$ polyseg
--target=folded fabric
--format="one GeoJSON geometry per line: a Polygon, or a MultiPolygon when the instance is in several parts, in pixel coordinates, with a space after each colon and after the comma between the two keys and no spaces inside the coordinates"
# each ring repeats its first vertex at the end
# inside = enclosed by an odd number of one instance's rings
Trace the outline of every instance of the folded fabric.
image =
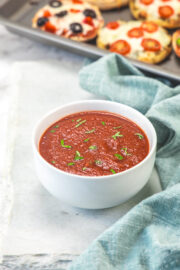
{"type": "Polygon", "coordinates": [[[158,270],[176,270],[180,269],[180,86],[172,88],[157,80],[146,77],[125,59],[118,55],[112,54],[102,58],[96,62],[84,67],[80,73],[80,84],[86,90],[114,101],[126,104],[135,108],[147,116],[154,126],[156,130],[158,139],[158,147],[156,161],[156,165],[160,179],[163,191],[143,201],[130,211],[110,228],[97,238],[85,252],[70,266],[69,270],[158,270]]]}

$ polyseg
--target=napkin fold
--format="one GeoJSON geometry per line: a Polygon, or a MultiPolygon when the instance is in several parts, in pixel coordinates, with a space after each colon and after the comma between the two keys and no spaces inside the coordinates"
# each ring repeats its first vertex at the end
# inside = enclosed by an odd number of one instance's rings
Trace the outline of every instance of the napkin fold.
{"type": "Polygon", "coordinates": [[[180,269],[180,162],[180,86],[173,88],[155,79],[146,77],[125,59],[119,55],[111,54],[83,68],[80,73],[80,85],[86,90],[97,95],[105,97],[110,100],[126,104],[138,110],[147,116],[154,126],[157,132],[158,142],[156,165],[160,178],[163,191],[143,201],[136,206],[110,228],[97,238],[85,252],[70,266],[69,270],[146,270],[176,270],[180,269]]]}

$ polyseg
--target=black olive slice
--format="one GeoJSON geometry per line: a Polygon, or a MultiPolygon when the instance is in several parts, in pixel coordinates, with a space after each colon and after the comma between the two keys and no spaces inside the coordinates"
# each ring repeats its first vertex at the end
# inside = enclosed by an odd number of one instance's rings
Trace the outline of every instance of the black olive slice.
{"type": "Polygon", "coordinates": [[[90,9],[85,9],[83,12],[83,14],[87,17],[96,18],[97,16],[94,10],[90,9]]]}
{"type": "Polygon", "coordinates": [[[74,33],[82,33],[83,32],[83,28],[81,24],[79,23],[71,23],[70,26],[70,30],[74,33]]]}
{"type": "Polygon", "coordinates": [[[49,3],[50,6],[54,8],[57,8],[63,5],[62,4],[60,1],[56,0],[51,0],[49,3]]]}
{"type": "Polygon", "coordinates": [[[47,21],[48,23],[48,18],[46,17],[40,17],[37,21],[37,25],[40,27],[44,26],[46,23],[47,21]]]}
{"type": "Polygon", "coordinates": [[[58,13],[54,14],[58,17],[62,17],[66,16],[68,12],[65,10],[63,11],[62,11],[58,13]]]}

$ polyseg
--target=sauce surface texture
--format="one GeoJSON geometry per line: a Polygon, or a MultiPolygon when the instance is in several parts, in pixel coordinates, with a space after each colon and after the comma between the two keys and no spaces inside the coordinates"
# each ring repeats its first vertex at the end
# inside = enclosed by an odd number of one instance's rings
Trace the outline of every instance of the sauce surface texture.
{"type": "Polygon", "coordinates": [[[39,145],[39,151],[42,157],[48,162],[57,168],[70,173],[88,176],[101,176],[119,173],[132,167],[139,163],[148,155],[149,149],[149,143],[147,137],[142,129],[130,120],[122,116],[107,112],[97,111],[88,111],[69,115],[61,119],[47,129],[41,137],[39,145]]]}

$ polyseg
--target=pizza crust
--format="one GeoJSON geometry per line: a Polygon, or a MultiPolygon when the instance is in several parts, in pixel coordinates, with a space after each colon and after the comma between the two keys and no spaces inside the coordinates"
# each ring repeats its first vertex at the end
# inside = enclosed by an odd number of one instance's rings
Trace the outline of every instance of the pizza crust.
{"type": "MultiPolygon", "coordinates": [[[[158,18],[154,16],[152,16],[144,9],[143,9],[137,5],[135,0],[129,0],[129,5],[132,15],[138,20],[145,20],[152,21],[163,27],[170,29],[171,29],[175,28],[180,27],[180,9],[175,11],[179,14],[177,18],[176,19],[172,18],[164,19],[158,18]]],[[[165,1],[164,3],[166,3],[165,1]]]]}
{"type": "Polygon", "coordinates": [[[164,47],[163,50],[162,50],[158,52],[146,52],[146,55],[142,56],[139,56],[137,59],[137,60],[151,64],[156,64],[161,62],[168,57],[172,50],[171,45],[164,47]]]}
{"type": "Polygon", "coordinates": [[[128,4],[129,0],[85,0],[85,1],[90,3],[94,5],[96,5],[102,10],[108,10],[121,7],[124,6],[126,6],[128,4]]]}
{"type": "MultiPolygon", "coordinates": [[[[162,45],[162,49],[161,50],[156,52],[148,51],[142,51],[142,52],[137,54],[134,57],[127,55],[127,57],[140,61],[152,64],[156,64],[161,62],[166,58],[168,57],[171,52],[172,48],[171,43],[171,37],[165,29],[161,28],[160,28],[162,32],[166,35],[167,41],[165,46],[162,45]]],[[[97,46],[102,49],[109,49],[111,44],[109,44],[103,40],[103,38],[101,34],[104,28],[101,30],[100,30],[98,35],[97,42],[97,46]]],[[[130,23],[132,24],[132,28],[135,27],[137,27],[137,23],[142,23],[140,22],[134,21],[128,22],[120,21],[116,21],[120,23],[118,24],[124,25],[128,23],[130,23]]],[[[122,39],[121,34],[117,37],[116,41],[120,39],[122,39]]],[[[132,41],[131,45],[133,48],[133,38],[132,41]]],[[[114,39],[112,43],[116,42],[115,41],[114,39]]],[[[147,35],[150,37],[150,34],[147,35]]]]}
{"type": "Polygon", "coordinates": [[[177,31],[173,33],[172,40],[173,49],[177,56],[178,57],[180,58],[180,48],[177,48],[176,42],[178,37],[180,37],[180,30],[177,30],[177,31]]]}
{"type": "MultiPolygon", "coordinates": [[[[84,42],[89,41],[93,39],[97,36],[99,29],[103,27],[104,23],[104,21],[102,17],[101,13],[98,7],[96,6],[94,6],[88,3],[85,4],[89,6],[86,6],[86,8],[88,8],[93,9],[96,13],[98,20],[99,20],[98,27],[93,27],[95,28],[90,29],[90,31],[88,31],[87,35],[77,34],[73,34],[69,37],[69,35],[67,34],[59,35],[61,34],[53,33],[59,36],[66,37],[64,38],[69,38],[73,40],[75,41],[84,42]]],[[[40,9],[35,15],[32,20],[32,27],[38,29],[42,29],[40,30],[46,31],[44,26],[40,28],[37,26],[37,20],[43,15],[41,15],[43,10],[48,6],[46,4],[46,6],[40,9]]],[[[61,2],[67,2],[67,0],[61,0],[61,2]]]]}

